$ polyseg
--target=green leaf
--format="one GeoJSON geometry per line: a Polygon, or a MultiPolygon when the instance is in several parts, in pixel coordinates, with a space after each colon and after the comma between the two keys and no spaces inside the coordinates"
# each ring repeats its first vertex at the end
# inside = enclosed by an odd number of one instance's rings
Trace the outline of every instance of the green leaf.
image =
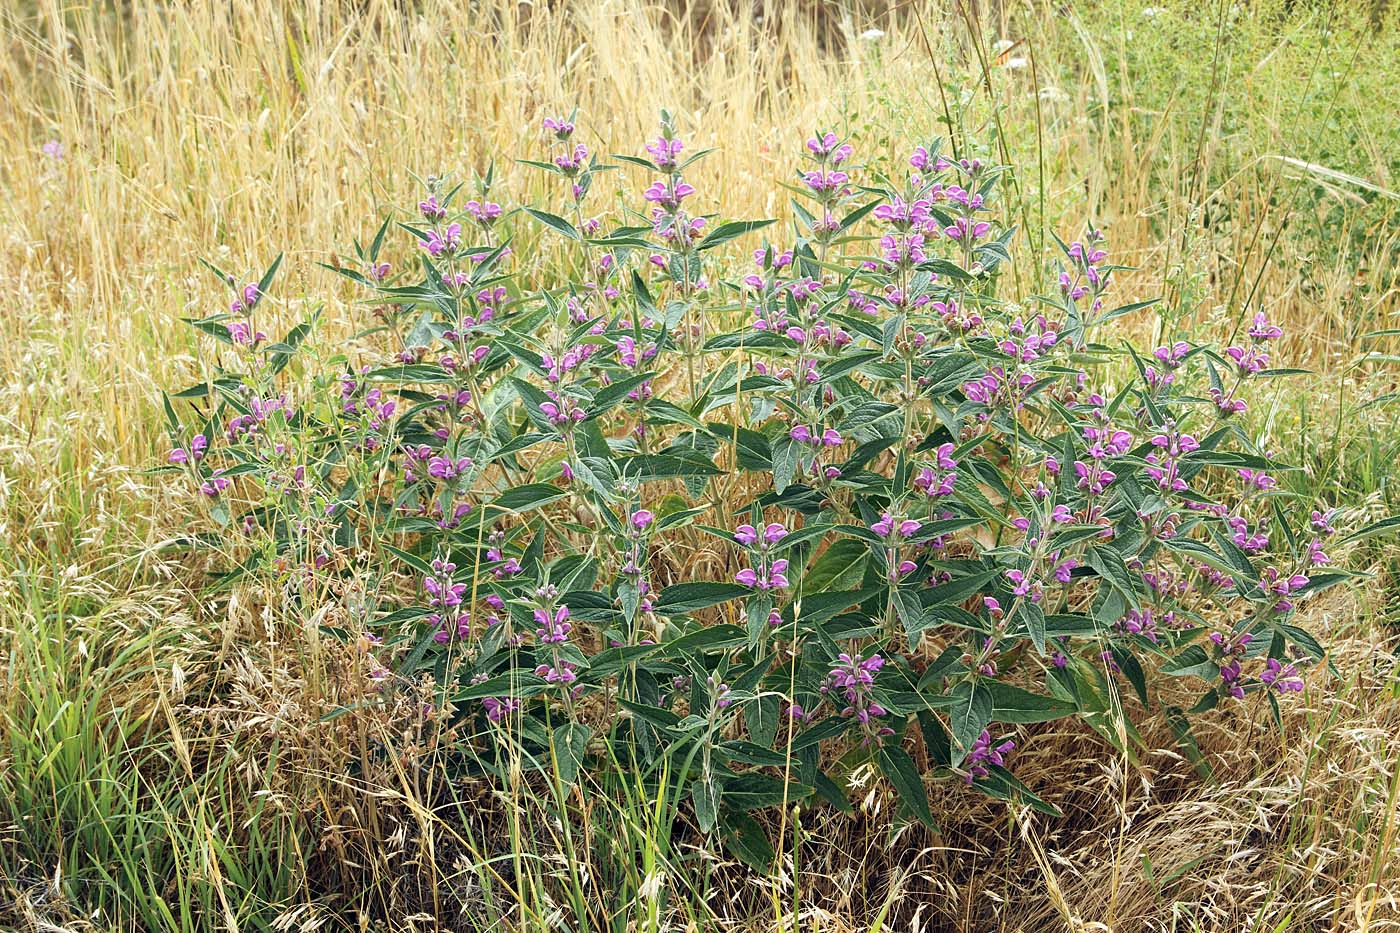
{"type": "Polygon", "coordinates": [[[774,604],[772,596],[767,593],[756,593],[748,599],[746,606],[747,622],[746,630],[748,646],[753,651],[761,642],[765,633],[768,629],[768,620],[774,604]]]}
{"type": "Polygon", "coordinates": [[[538,508],[558,500],[567,495],[567,491],[546,483],[536,483],[514,487],[506,491],[491,504],[492,508],[518,513],[538,508]]]}
{"type": "MultiPolygon", "coordinates": [[[[469,685],[454,695],[454,702],[459,703],[491,696],[510,696],[521,697],[533,695],[544,687],[546,682],[536,674],[510,671],[492,677],[479,683],[469,685]]],[[[434,631],[430,630],[424,635],[424,642],[432,644],[434,631]]],[[[412,666],[405,664],[405,670],[412,671],[412,666]]]]}
{"type": "Polygon", "coordinates": [[[772,456],[774,485],[775,491],[780,494],[792,483],[795,477],[802,451],[801,444],[790,437],[784,436],[772,443],[773,452],[772,456]]]}
{"type": "Polygon", "coordinates": [[[384,544],[384,549],[411,566],[422,575],[430,575],[434,573],[428,560],[423,557],[401,549],[392,545],[384,544]]]}
{"type": "Polygon", "coordinates": [[[745,631],[736,625],[722,624],[702,627],[685,635],[666,643],[667,650],[674,656],[731,648],[744,643],[746,639],[745,631]]]}
{"type": "Polygon", "coordinates": [[[863,581],[869,553],[868,545],[861,541],[847,538],[843,538],[833,542],[812,564],[800,581],[803,593],[814,593],[847,590],[858,586],[863,581]]]}
{"type": "Polygon", "coordinates": [[[720,826],[724,843],[731,853],[755,871],[766,872],[771,865],[775,854],[773,848],[760,824],[745,812],[725,812],[720,819],[720,826]]]}
{"type": "Polygon", "coordinates": [[[894,589],[893,597],[899,619],[906,634],[911,639],[911,644],[916,643],[918,634],[930,626],[928,614],[920,601],[919,595],[912,586],[901,586],[894,589]]]}
{"type": "Polygon", "coordinates": [[[1205,679],[1213,679],[1219,675],[1219,666],[1210,659],[1202,646],[1193,644],[1188,646],[1179,654],[1160,668],[1163,673],[1175,676],[1193,676],[1205,679]]]}
{"type": "MultiPolygon", "coordinates": [[[[760,746],[771,746],[775,738],[782,717],[781,713],[782,701],[776,694],[765,694],[745,704],[743,709],[745,724],[754,743],[760,746]]],[[[785,760],[778,762],[779,766],[785,764],[785,760]]]]}
{"type": "Polygon", "coordinates": [[[896,790],[901,800],[920,821],[930,828],[937,828],[930,809],[926,791],[921,777],[912,759],[902,748],[892,742],[880,748],[879,759],[882,770],[896,790]]]}
{"type": "Polygon", "coordinates": [[[553,734],[552,743],[556,766],[561,781],[571,785],[575,783],[584,760],[591,731],[589,727],[580,723],[567,723],[556,728],[553,734]]]}
{"type": "Polygon", "coordinates": [[[581,236],[578,230],[568,221],[562,217],[548,212],[525,206],[526,213],[569,238],[575,240],[580,240],[581,236]]]}
{"type": "Polygon", "coordinates": [[[273,262],[260,279],[257,287],[259,296],[265,295],[275,276],[284,258],[284,254],[279,253],[273,262]]]}
{"type": "Polygon", "coordinates": [[[1400,514],[1377,521],[1354,532],[1341,539],[1342,544],[1365,539],[1377,535],[1393,532],[1400,532],[1400,514]]]}
{"type": "Polygon", "coordinates": [[[1132,573],[1128,569],[1121,555],[1115,550],[1105,547],[1088,548],[1085,555],[1086,563],[1093,569],[1110,585],[1121,594],[1130,606],[1138,602],[1132,573]]]}
{"type": "Polygon", "coordinates": [[[631,712],[635,717],[660,728],[666,729],[677,725],[680,721],[680,717],[672,711],[660,707],[652,706],[632,701],[620,697],[616,700],[621,706],[631,712]]]}
{"type": "Polygon", "coordinates": [[[1033,809],[1057,818],[1063,817],[1063,812],[1057,807],[1046,802],[1033,792],[1007,769],[993,764],[988,767],[989,773],[987,777],[973,783],[975,788],[995,798],[1013,800],[1019,798],[1033,809]]]}
{"type": "Polygon", "coordinates": [[[1167,720],[1176,738],[1178,746],[1201,778],[1208,781],[1213,779],[1213,771],[1209,762],[1203,755],[1195,738],[1189,721],[1180,708],[1172,705],[1166,711],[1167,720]]]}
{"type": "Polygon", "coordinates": [[[874,586],[856,590],[828,591],[805,594],[801,597],[797,617],[803,622],[810,625],[827,620],[850,607],[863,602],[875,595],[884,591],[885,586],[874,586]]]}
{"type": "Polygon", "coordinates": [[[775,222],[771,219],[751,221],[731,221],[719,225],[700,242],[697,249],[703,251],[719,246],[742,235],[768,226],[775,222]]]}
{"type": "Polygon", "coordinates": [[[640,479],[652,479],[722,476],[725,472],[715,465],[713,461],[700,452],[682,454],[673,453],[636,455],[620,461],[619,465],[625,477],[640,479]]]}
{"type": "Polygon", "coordinates": [[[661,616],[686,614],[747,595],[751,592],[747,587],[733,583],[711,582],[676,583],[663,589],[655,605],[655,611],[661,616]]]}
{"type": "Polygon", "coordinates": [[[309,319],[300,323],[292,329],[280,344],[269,348],[275,350],[270,361],[270,369],[273,374],[279,373],[287,366],[306,337],[312,330],[319,315],[319,311],[309,319]]]}
{"type": "Polygon", "coordinates": [[[1035,693],[1016,686],[998,681],[991,681],[983,686],[990,691],[993,707],[992,721],[1012,723],[1030,723],[1048,721],[1068,716],[1076,713],[1076,708],[1068,702],[1049,696],[1035,693]]]}
{"type": "Polygon", "coordinates": [[[712,421],[705,429],[714,437],[722,442],[734,444],[738,466],[747,471],[766,471],[772,469],[773,459],[772,446],[766,436],[750,429],[712,421]]]}
{"type": "Polygon", "coordinates": [[[991,691],[975,681],[963,681],[953,691],[954,703],[949,712],[952,736],[954,740],[951,765],[957,767],[971,749],[976,740],[992,721],[995,712],[991,691]]]}
{"type": "Polygon", "coordinates": [[[1018,604],[1017,616],[1025,623],[1028,632],[1037,651],[1041,654],[1045,654],[1046,638],[1046,622],[1044,612],[1040,605],[1032,601],[1026,600],[1018,604]]]}
{"type": "Polygon", "coordinates": [[[808,785],[759,772],[749,771],[727,782],[724,787],[724,798],[726,807],[736,810],[752,810],[775,806],[785,803],[806,798],[812,794],[813,788],[808,785]]]}
{"type": "Polygon", "coordinates": [[[842,735],[854,722],[853,718],[830,716],[811,726],[793,738],[791,744],[792,751],[797,751],[818,744],[823,741],[842,735]]]}
{"type": "Polygon", "coordinates": [[[713,830],[717,822],[721,787],[714,781],[712,775],[692,782],[691,789],[691,797],[699,829],[707,834],[713,830]]]}
{"type": "Polygon", "coordinates": [[[1276,623],[1276,628],[1301,649],[1314,661],[1320,661],[1325,656],[1325,651],[1319,642],[1310,634],[1301,628],[1285,623],[1276,623]]]}
{"type": "Polygon", "coordinates": [[[629,393],[648,380],[654,378],[655,373],[647,372],[616,381],[598,391],[588,408],[588,417],[596,417],[607,412],[626,399],[629,393]]]}

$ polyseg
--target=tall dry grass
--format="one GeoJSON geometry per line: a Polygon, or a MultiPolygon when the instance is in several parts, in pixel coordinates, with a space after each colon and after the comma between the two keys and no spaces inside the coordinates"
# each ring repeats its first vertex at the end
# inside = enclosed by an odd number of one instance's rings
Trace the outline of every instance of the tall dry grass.
{"type": "MultiPolygon", "coordinates": [[[[320,267],[390,210],[415,200],[423,175],[497,168],[503,201],[544,204],[552,194],[513,158],[538,153],[540,116],[579,107],[582,138],[601,152],[634,152],[662,105],[675,112],[692,145],[717,147],[696,180],[735,216],[783,216],[782,180],[809,130],[834,123],[870,156],[897,160],[910,142],[955,124],[1013,163],[1028,243],[1096,218],[1135,273],[1122,277],[1125,292],[1170,295],[1167,308],[1205,328],[1229,328],[1250,302],[1289,324],[1292,356],[1319,372],[1265,415],[1265,426],[1300,455],[1309,479],[1373,513],[1396,503],[1395,345],[1395,317],[1400,116],[1391,103],[1400,39],[1394,20],[1338,5],[1171,6],[1148,16],[1141,4],[740,4],[355,2],[65,4],[13,1],[0,7],[0,294],[0,569],[0,923],[31,929],[179,929],[359,926],[348,906],[419,929],[486,896],[460,865],[499,850],[456,797],[432,800],[407,765],[433,753],[398,710],[325,722],[320,717],[353,662],[256,598],[208,602],[167,547],[196,517],[145,473],[161,447],[157,395],[203,365],[185,317],[201,315],[223,299],[196,259],[251,272],[285,249],[287,274],[274,297],[289,321],[309,304],[323,307],[328,344],[358,327],[352,296],[320,267]],[[60,161],[39,151],[50,138],[66,148],[60,161]]],[[[871,784],[858,819],[805,826],[790,874],[758,883],[698,852],[711,888],[666,913],[667,929],[733,924],[778,929],[1380,929],[1400,923],[1397,817],[1394,552],[1369,551],[1374,583],[1318,611],[1342,679],[1291,712],[1282,735],[1221,720],[1202,741],[1220,780],[1203,782],[1172,752],[1128,765],[1071,728],[1037,735],[1029,773],[1055,775],[1066,820],[1057,824],[951,793],[939,800],[940,836],[892,829],[885,793],[871,784]]],[[[660,886],[684,893],[689,864],[657,868],[660,886]]],[[[532,814],[511,831],[550,831],[532,814]]],[[[527,239],[518,252],[548,264],[527,239]]]]}

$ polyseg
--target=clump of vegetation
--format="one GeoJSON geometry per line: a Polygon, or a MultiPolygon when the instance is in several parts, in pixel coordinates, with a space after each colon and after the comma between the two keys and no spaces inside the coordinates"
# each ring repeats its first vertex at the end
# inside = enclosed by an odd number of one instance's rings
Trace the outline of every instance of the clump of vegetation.
{"type": "Polygon", "coordinates": [[[349,626],[334,633],[362,645],[369,663],[360,705],[430,680],[422,715],[453,735],[454,771],[504,785],[523,773],[556,782],[560,821],[580,818],[564,789],[620,768],[649,800],[688,801],[688,818],[759,870],[775,855],[752,811],[801,801],[847,811],[850,773],[871,763],[897,788],[908,817],[933,825],[925,776],[956,778],[988,794],[1057,813],[1013,773],[1020,725],[1078,715],[1122,754],[1143,745],[1126,711],[1124,689],[1148,707],[1152,670],[1206,682],[1193,708],[1170,708],[1183,749],[1202,765],[1185,716],[1260,694],[1273,706],[1300,690],[1324,649],[1293,621],[1297,604],[1349,575],[1328,565],[1333,511],[1278,489],[1278,464],[1240,422],[1256,384],[1282,374],[1269,349],[1284,333],[1260,312],[1230,346],[1203,345],[1176,331],[1147,351],[1101,341],[1102,325],[1156,304],[1110,302],[1116,266],[1093,228],[1045,264],[1045,293],[1021,291],[1006,271],[1016,232],[996,220],[1002,166],[932,143],[916,147],[902,171],[881,172],[832,131],[813,135],[791,185],[795,223],[780,239],[771,223],[704,213],[686,172],[694,163],[668,114],[642,156],[613,156],[653,178],[638,204],[595,214],[594,182],[610,165],[575,138],[574,116],[543,121],[552,159],[532,163],[561,179],[564,211],[500,205],[491,170],[468,187],[433,178],[412,222],[386,222],[341,273],[367,290],[363,306],[378,319],[351,351],[290,374],[311,320],[272,342],[258,314],[278,266],[247,285],[215,269],[234,291],[229,311],[191,322],[226,345],[212,378],[177,393],[198,409],[169,412],[174,468],[204,500],[243,576],[278,572],[289,600],[345,599],[349,626]],[[564,239],[568,277],[549,284],[510,246],[515,223],[540,222],[564,239]],[[754,240],[749,273],[732,272],[731,244],[754,240]],[[390,250],[395,226],[417,242],[413,256],[390,250]]]}

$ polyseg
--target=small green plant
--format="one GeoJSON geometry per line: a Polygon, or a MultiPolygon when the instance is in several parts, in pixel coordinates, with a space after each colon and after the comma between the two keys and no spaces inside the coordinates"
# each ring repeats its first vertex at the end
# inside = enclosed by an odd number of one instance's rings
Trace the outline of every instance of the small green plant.
{"type": "Polygon", "coordinates": [[[754,812],[799,800],[848,810],[846,778],[868,762],[889,778],[910,818],[931,824],[929,779],[956,779],[990,795],[1058,812],[1013,774],[1022,725],[1076,716],[1125,754],[1137,743],[1123,688],[1149,708],[1154,671],[1202,682],[1194,707],[1167,710],[1192,755],[1188,716],[1259,692],[1276,706],[1303,686],[1325,650],[1292,620],[1297,603],[1350,576],[1327,565],[1334,511],[1280,489],[1276,464],[1240,424],[1253,385],[1278,373],[1268,348],[1283,332],[1258,313],[1239,342],[1216,348],[1173,332],[1148,353],[1100,341],[1101,325],[1154,303],[1107,304],[1116,267],[1096,230],[1058,248],[1045,294],[1007,294],[1012,231],[992,220],[1003,168],[920,145],[897,177],[857,165],[852,147],[831,133],[816,133],[792,182],[794,229],[753,249],[752,271],[734,276],[729,246],[772,225],[696,212],[684,146],[665,115],[658,140],[607,165],[575,138],[573,116],[544,122],[554,157],[534,163],[565,184],[564,209],[503,208],[488,172],[470,193],[433,178],[412,222],[385,222],[344,275],[363,287],[376,324],[328,369],[292,367],[313,320],[273,342],[257,324],[278,264],[248,285],[215,269],[234,291],[229,312],[191,322],[224,346],[216,375],[175,395],[197,406],[183,416],[167,400],[172,466],[206,502],[221,543],[247,555],[237,574],[277,574],[291,601],[343,600],[349,625],[332,631],[366,653],[365,704],[429,677],[434,697],[422,713],[452,727],[460,772],[509,786],[522,768],[558,791],[601,769],[637,778],[624,792],[659,802],[640,836],[666,835],[681,811],[751,865],[767,866],[774,850],[754,812]],[[594,179],[624,163],[656,174],[638,210],[594,214],[594,179]],[[510,245],[522,222],[562,238],[573,274],[552,286],[510,245]],[[388,261],[392,227],[417,241],[416,259],[388,261]]]}

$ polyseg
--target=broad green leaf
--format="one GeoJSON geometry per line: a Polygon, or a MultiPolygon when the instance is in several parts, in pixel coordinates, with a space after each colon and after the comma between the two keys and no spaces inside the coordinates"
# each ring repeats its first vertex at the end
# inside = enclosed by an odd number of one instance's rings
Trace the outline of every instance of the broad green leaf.
{"type": "Polygon", "coordinates": [[[879,749],[879,758],[881,769],[895,788],[901,800],[920,821],[930,828],[937,828],[930,809],[926,791],[921,777],[911,757],[891,739],[879,749]]]}
{"type": "Polygon", "coordinates": [[[963,761],[976,740],[992,721],[994,713],[992,694],[988,688],[976,681],[965,681],[953,689],[954,702],[949,712],[953,743],[951,764],[955,768],[963,761]]]}
{"type": "Polygon", "coordinates": [[[663,589],[655,605],[655,610],[660,616],[680,615],[692,612],[748,595],[752,592],[749,588],[735,583],[709,582],[695,582],[674,584],[663,589]]]}
{"type": "Polygon", "coordinates": [[[516,513],[520,513],[541,507],[564,497],[567,491],[549,484],[537,483],[510,488],[490,504],[493,508],[516,513]]]}
{"type": "Polygon", "coordinates": [[[691,797],[699,829],[707,834],[713,830],[717,822],[721,789],[711,775],[693,782],[691,786],[691,797]]]}
{"type": "Polygon", "coordinates": [[[843,538],[835,541],[812,563],[800,582],[804,594],[848,590],[858,586],[863,581],[870,550],[864,542],[843,538]]]}
{"type": "Polygon", "coordinates": [[[720,224],[706,236],[702,240],[696,249],[703,251],[714,248],[747,233],[766,227],[775,222],[771,219],[750,221],[732,221],[720,224]]]}
{"type": "Polygon", "coordinates": [[[1035,693],[1016,686],[999,681],[990,681],[982,686],[989,691],[992,699],[993,709],[992,721],[1012,723],[1030,723],[1054,720],[1074,714],[1076,710],[1072,704],[1050,696],[1035,693]]]}
{"type": "Polygon", "coordinates": [[[1205,679],[1215,679],[1219,674],[1219,666],[1210,659],[1202,646],[1193,644],[1188,646],[1175,657],[1160,668],[1163,673],[1176,676],[1193,676],[1205,679]]]}
{"type": "Polygon", "coordinates": [[[755,871],[766,872],[771,866],[775,853],[762,827],[754,818],[743,812],[727,812],[721,815],[720,824],[723,840],[729,851],[755,871]]]}
{"type": "Polygon", "coordinates": [[[580,723],[567,723],[556,728],[553,734],[552,746],[560,780],[570,785],[575,783],[584,761],[591,732],[589,727],[580,723]]]}
{"type": "Polygon", "coordinates": [[[569,238],[575,240],[580,240],[581,236],[578,230],[567,220],[555,214],[529,207],[523,209],[531,216],[569,238]]]}

